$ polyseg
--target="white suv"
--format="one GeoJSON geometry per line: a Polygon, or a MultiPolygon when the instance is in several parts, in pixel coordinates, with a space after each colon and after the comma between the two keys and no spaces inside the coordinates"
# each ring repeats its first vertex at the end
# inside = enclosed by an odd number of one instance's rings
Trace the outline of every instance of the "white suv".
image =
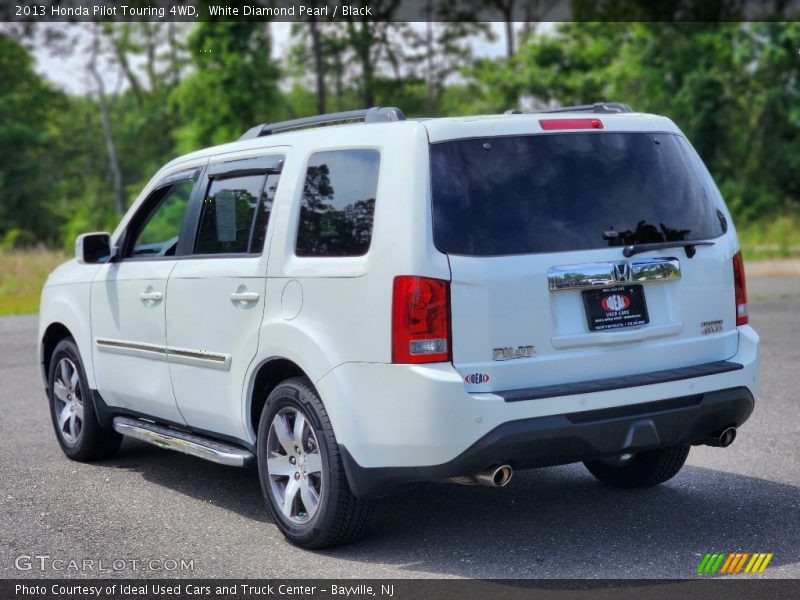
{"type": "Polygon", "coordinates": [[[112,455],[125,435],[228,465],[257,465],[267,505],[281,531],[296,545],[317,548],[343,543],[360,533],[367,519],[368,499],[410,483],[445,481],[504,486],[514,470],[582,461],[600,481],[635,488],[662,483],[680,471],[692,444],[728,445],[752,411],[758,388],[758,336],[748,324],[744,272],[734,227],[719,191],[693,148],[668,118],[631,112],[625,105],[599,104],[530,114],[407,120],[397,108],[377,108],[254,127],[238,141],[179,157],[157,172],[113,234],[84,234],[76,242],[76,259],[53,271],[42,293],[39,341],[42,368],[58,441],[69,458],[88,461],[112,455]]]}

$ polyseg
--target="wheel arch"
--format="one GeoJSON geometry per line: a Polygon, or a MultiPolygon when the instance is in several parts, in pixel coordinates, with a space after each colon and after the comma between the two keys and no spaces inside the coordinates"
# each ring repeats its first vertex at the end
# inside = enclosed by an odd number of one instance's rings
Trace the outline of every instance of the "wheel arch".
{"type": "Polygon", "coordinates": [[[90,294],[89,285],[66,285],[43,289],[39,322],[38,355],[44,384],[47,385],[49,362],[55,347],[64,337],[72,337],[76,343],[90,388],[95,389],[90,320],[89,316],[90,294]]]}
{"type": "MultiPolygon", "coordinates": [[[[276,385],[288,378],[300,376],[305,377],[315,388],[318,381],[338,364],[334,347],[322,332],[311,332],[295,323],[281,320],[269,320],[263,324],[259,333],[259,349],[257,355],[252,361],[244,381],[242,403],[242,421],[247,436],[255,443],[261,411],[268,395],[276,385]]],[[[329,409],[328,399],[320,395],[323,404],[329,409]]]]}
{"type": "Polygon", "coordinates": [[[252,374],[245,411],[246,426],[251,429],[250,434],[256,439],[260,417],[268,396],[281,382],[293,377],[305,377],[311,381],[305,370],[293,360],[279,356],[273,356],[262,361],[256,368],[252,374]]]}
{"type": "Polygon", "coordinates": [[[72,333],[62,322],[53,322],[47,326],[41,337],[40,352],[40,361],[44,382],[47,384],[48,377],[53,353],[58,343],[67,338],[74,338],[72,333]]]}

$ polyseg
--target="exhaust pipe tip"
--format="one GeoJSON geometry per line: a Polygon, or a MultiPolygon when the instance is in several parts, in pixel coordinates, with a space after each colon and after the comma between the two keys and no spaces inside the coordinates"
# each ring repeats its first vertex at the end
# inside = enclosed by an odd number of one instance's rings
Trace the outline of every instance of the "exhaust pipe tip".
{"type": "Polygon", "coordinates": [[[725,429],[717,435],[713,436],[707,440],[706,444],[710,446],[724,448],[730,446],[736,438],[737,432],[735,427],[730,427],[725,429]]]}
{"type": "Polygon", "coordinates": [[[513,476],[513,470],[511,466],[507,465],[502,465],[497,468],[494,474],[493,481],[497,487],[503,487],[507,485],[511,480],[513,476]]]}
{"type": "Polygon", "coordinates": [[[506,464],[488,469],[476,475],[477,483],[493,487],[504,487],[511,481],[513,474],[513,468],[509,465],[506,464]]]}
{"type": "Polygon", "coordinates": [[[483,485],[491,487],[505,487],[510,481],[513,475],[513,470],[510,465],[504,464],[495,467],[491,467],[474,475],[451,477],[442,481],[463,485],[483,485]]]}
{"type": "Polygon", "coordinates": [[[720,438],[721,447],[726,447],[733,443],[736,437],[737,433],[736,428],[730,427],[723,431],[720,438]]]}

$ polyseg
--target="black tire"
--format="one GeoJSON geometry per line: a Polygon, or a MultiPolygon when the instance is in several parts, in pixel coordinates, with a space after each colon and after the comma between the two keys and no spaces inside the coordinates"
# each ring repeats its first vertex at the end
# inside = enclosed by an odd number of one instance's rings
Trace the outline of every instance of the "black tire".
{"type": "Polygon", "coordinates": [[[369,519],[370,505],[368,501],[353,496],[346,477],[338,445],[326,410],[314,388],[307,379],[300,377],[284,381],[272,391],[266,401],[259,423],[257,446],[259,476],[266,503],[276,525],[290,542],[307,549],[318,549],[350,543],[363,534],[369,519]],[[295,442],[295,427],[288,431],[295,453],[287,449],[273,425],[297,423],[297,415],[303,415],[306,421],[304,441],[299,449],[295,442]],[[316,507],[306,508],[301,485],[311,486],[318,499],[316,507]],[[292,474],[269,473],[268,462],[269,457],[282,461],[283,469],[297,470],[292,474]],[[292,479],[297,480],[291,497],[295,499],[290,505],[287,516],[281,506],[281,492],[284,499],[292,479]],[[321,464],[318,475],[311,465],[311,457],[317,453],[315,464],[321,464]],[[298,515],[291,515],[294,509],[298,515]]]}
{"type": "Polygon", "coordinates": [[[48,393],[51,417],[58,442],[66,456],[73,460],[86,462],[110,457],[116,453],[122,441],[122,436],[113,430],[101,426],[95,414],[92,393],[87,381],[84,367],[77,346],[72,338],[64,338],[56,347],[51,358],[48,376],[48,393]],[[66,379],[71,381],[73,377],[66,377],[61,370],[65,364],[68,370],[74,367],[74,384],[64,388],[63,384],[66,379]],[[59,415],[65,410],[70,416],[63,426],[59,426],[59,415]],[[82,418],[74,414],[82,408],[82,418]],[[73,422],[78,429],[72,429],[73,422]],[[60,386],[57,394],[56,385],[60,386]],[[71,406],[75,409],[70,411],[71,406]]]}
{"type": "Polygon", "coordinates": [[[679,472],[688,457],[690,445],[677,445],[658,449],[640,452],[628,461],[624,462],[601,460],[585,461],[585,466],[597,479],[605,483],[626,488],[642,488],[654,486],[669,480],[679,472]]]}

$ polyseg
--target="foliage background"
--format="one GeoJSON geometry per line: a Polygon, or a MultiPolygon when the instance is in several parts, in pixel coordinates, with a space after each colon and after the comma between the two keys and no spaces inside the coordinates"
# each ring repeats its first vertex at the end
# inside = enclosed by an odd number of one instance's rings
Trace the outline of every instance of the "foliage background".
{"type": "MultiPolygon", "coordinates": [[[[603,22],[563,23],[537,27],[535,22],[506,24],[503,57],[474,57],[470,43],[497,35],[485,23],[310,22],[293,24],[290,50],[278,60],[273,58],[271,23],[245,22],[76,24],[71,26],[22,28],[0,24],[0,249],[48,248],[69,251],[78,232],[111,229],[153,173],[172,157],[201,147],[231,141],[256,123],[374,105],[400,105],[408,116],[497,113],[512,107],[533,108],[608,100],[627,102],[637,110],[668,115],[684,130],[711,170],[737,220],[748,257],[800,254],[800,23],[625,23],[603,22]],[[31,50],[45,45],[52,53],[80,53],[94,84],[84,95],[71,95],[56,88],[36,72],[31,50]],[[118,73],[125,85],[109,91],[104,83],[108,72],[118,73]]],[[[8,294],[9,282],[2,280],[0,294],[8,294]]]]}

